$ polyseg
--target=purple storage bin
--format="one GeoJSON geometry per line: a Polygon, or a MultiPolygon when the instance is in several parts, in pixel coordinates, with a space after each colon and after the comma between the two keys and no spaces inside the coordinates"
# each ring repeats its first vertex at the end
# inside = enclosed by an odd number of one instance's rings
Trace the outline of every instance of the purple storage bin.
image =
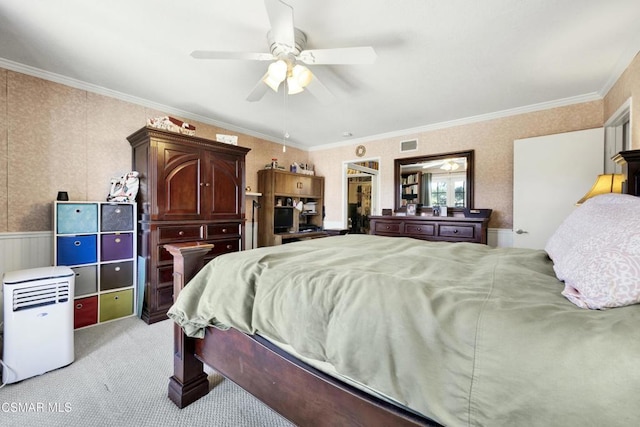
{"type": "Polygon", "coordinates": [[[129,259],[133,257],[133,233],[114,233],[112,234],[103,234],[101,237],[101,261],[105,261],[125,259],[129,259]]]}

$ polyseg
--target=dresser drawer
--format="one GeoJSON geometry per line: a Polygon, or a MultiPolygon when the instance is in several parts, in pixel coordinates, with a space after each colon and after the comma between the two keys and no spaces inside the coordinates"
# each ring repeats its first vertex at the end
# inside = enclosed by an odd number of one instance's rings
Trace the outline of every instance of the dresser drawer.
{"type": "Polygon", "coordinates": [[[451,237],[463,239],[475,239],[475,227],[466,225],[458,225],[452,224],[450,225],[440,225],[439,228],[438,235],[442,237],[451,237]]]}
{"type": "Polygon", "coordinates": [[[97,262],[97,240],[96,235],[82,235],[78,236],[57,236],[57,253],[56,257],[57,265],[72,265],[93,263],[97,262]]]}
{"type": "Polygon", "coordinates": [[[186,241],[203,239],[203,226],[199,225],[182,225],[178,226],[164,226],[158,227],[159,242],[178,241],[186,241]]]}
{"type": "Polygon", "coordinates": [[[391,222],[377,221],[374,225],[374,234],[395,233],[401,233],[401,222],[391,222]]]}
{"type": "Polygon", "coordinates": [[[133,286],[133,261],[122,262],[105,264],[100,265],[100,289],[101,291],[133,286]]]}
{"type": "Polygon", "coordinates": [[[107,261],[123,259],[129,259],[133,257],[133,233],[116,233],[114,234],[103,234],[101,237],[101,261],[107,261]]]}
{"type": "Polygon", "coordinates": [[[227,235],[240,235],[240,228],[239,224],[235,223],[228,223],[226,224],[213,224],[207,225],[207,237],[208,239],[220,237],[227,235]]]}
{"type": "Polygon", "coordinates": [[[100,322],[102,322],[134,314],[133,313],[133,292],[132,288],[127,290],[119,291],[102,294],[100,296],[100,303],[99,316],[100,322]]]}
{"type": "Polygon", "coordinates": [[[98,231],[98,205],[89,203],[82,204],[78,203],[62,203],[57,205],[56,220],[56,232],[59,234],[71,234],[90,233],[98,231]]]}
{"type": "Polygon", "coordinates": [[[424,236],[434,236],[436,228],[435,224],[429,223],[417,223],[407,222],[404,226],[404,232],[408,235],[412,235],[417,237],[424,236]]]}
{"type": "Polygon", "coordinates": [[[128,231],[133,229],[133,206],[125,204],[103,204],[101,207],[101,231],[128,231]]]}
{"type": "Polygon", "coordinates": [[[89,265],[91,266],[77,267],[72,268],[75,274],[74,293],[75,296],[80,296],[95,293],[97,292],[97,280],[96,265],[89,265]]]}
{"type": "Polygon", "coordinates": [[[97,323],[98,303],[98,296],[93,296],[91,297],[82,298],[74,300],[74,327],[75,329],[91,325],[97,323]]]}

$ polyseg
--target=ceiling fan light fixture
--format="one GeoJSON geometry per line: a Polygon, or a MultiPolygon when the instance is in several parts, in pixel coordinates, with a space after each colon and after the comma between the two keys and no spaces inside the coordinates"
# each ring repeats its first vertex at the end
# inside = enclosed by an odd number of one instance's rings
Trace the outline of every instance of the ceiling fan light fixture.
{"type": "Polygon", "coordinates": [[[271,89],[277,93],[280,83],[286,79],[288,68],[287,63],[283,60],[279,60],[274,62],[269,65],[267,74],[263,80],[271,89]]]}
{"type": "Polygon", "coordinates": [[[460,166],[456,163],[452,161],[446,161],[441,167],[441,169],[448,171],[454,171],[458,169],[459,167],[460,166]]]}
{"type": "Polygon", "coordinates": [[[303,92],[304,89],[295,78],[291,77],[289,77],[288,79],[287,77],[287,82],[288,94],[291,95],[297,94],[303,92]]]}
{"type": "Polygon", "coordinates": [[[313,77],[312,73],[307,67],[297,64],[291,69],[291,75],[297,82],[302,88],[306,87],[311,81],[313,77]]]}

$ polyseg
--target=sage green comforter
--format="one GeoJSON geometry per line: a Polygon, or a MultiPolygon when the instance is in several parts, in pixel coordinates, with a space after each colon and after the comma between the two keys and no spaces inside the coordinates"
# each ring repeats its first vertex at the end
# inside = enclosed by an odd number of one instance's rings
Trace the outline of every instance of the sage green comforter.
{"type": "Polygon", "coordinates": [[[544,251],[489,247],[477,244],[428,242],[411,239],[361,235],[345,235],[229,254],[214,259],[187,285],[168,314],[191,336],[202,337],[205,326],[233,327],[250,334],[257,333],[290,345],[304,357],[330,363],[340,374],[372,388],[441,423],[452,426],[587,426],[636,425],[640,418],[640,305],[595,312],[578,308],[560,295],[564,285],[556,279],[551,262],[544,251]]]}

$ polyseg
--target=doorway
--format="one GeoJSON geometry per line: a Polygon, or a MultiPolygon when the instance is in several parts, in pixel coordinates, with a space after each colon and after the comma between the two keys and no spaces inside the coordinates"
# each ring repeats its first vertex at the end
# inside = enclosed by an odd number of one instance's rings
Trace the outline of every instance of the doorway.
{"type": "Polygon", "coordinates": [[[379,162],[376,158],[371,160],[366,160],[347,162],[343,163],[345,191],[346,197],[344,207],[345,228],[352,234],[369,234],[369,216],[377,214],[378,209],[377,204],[378,197],[377,196],[379,184],[379,162]]]}

